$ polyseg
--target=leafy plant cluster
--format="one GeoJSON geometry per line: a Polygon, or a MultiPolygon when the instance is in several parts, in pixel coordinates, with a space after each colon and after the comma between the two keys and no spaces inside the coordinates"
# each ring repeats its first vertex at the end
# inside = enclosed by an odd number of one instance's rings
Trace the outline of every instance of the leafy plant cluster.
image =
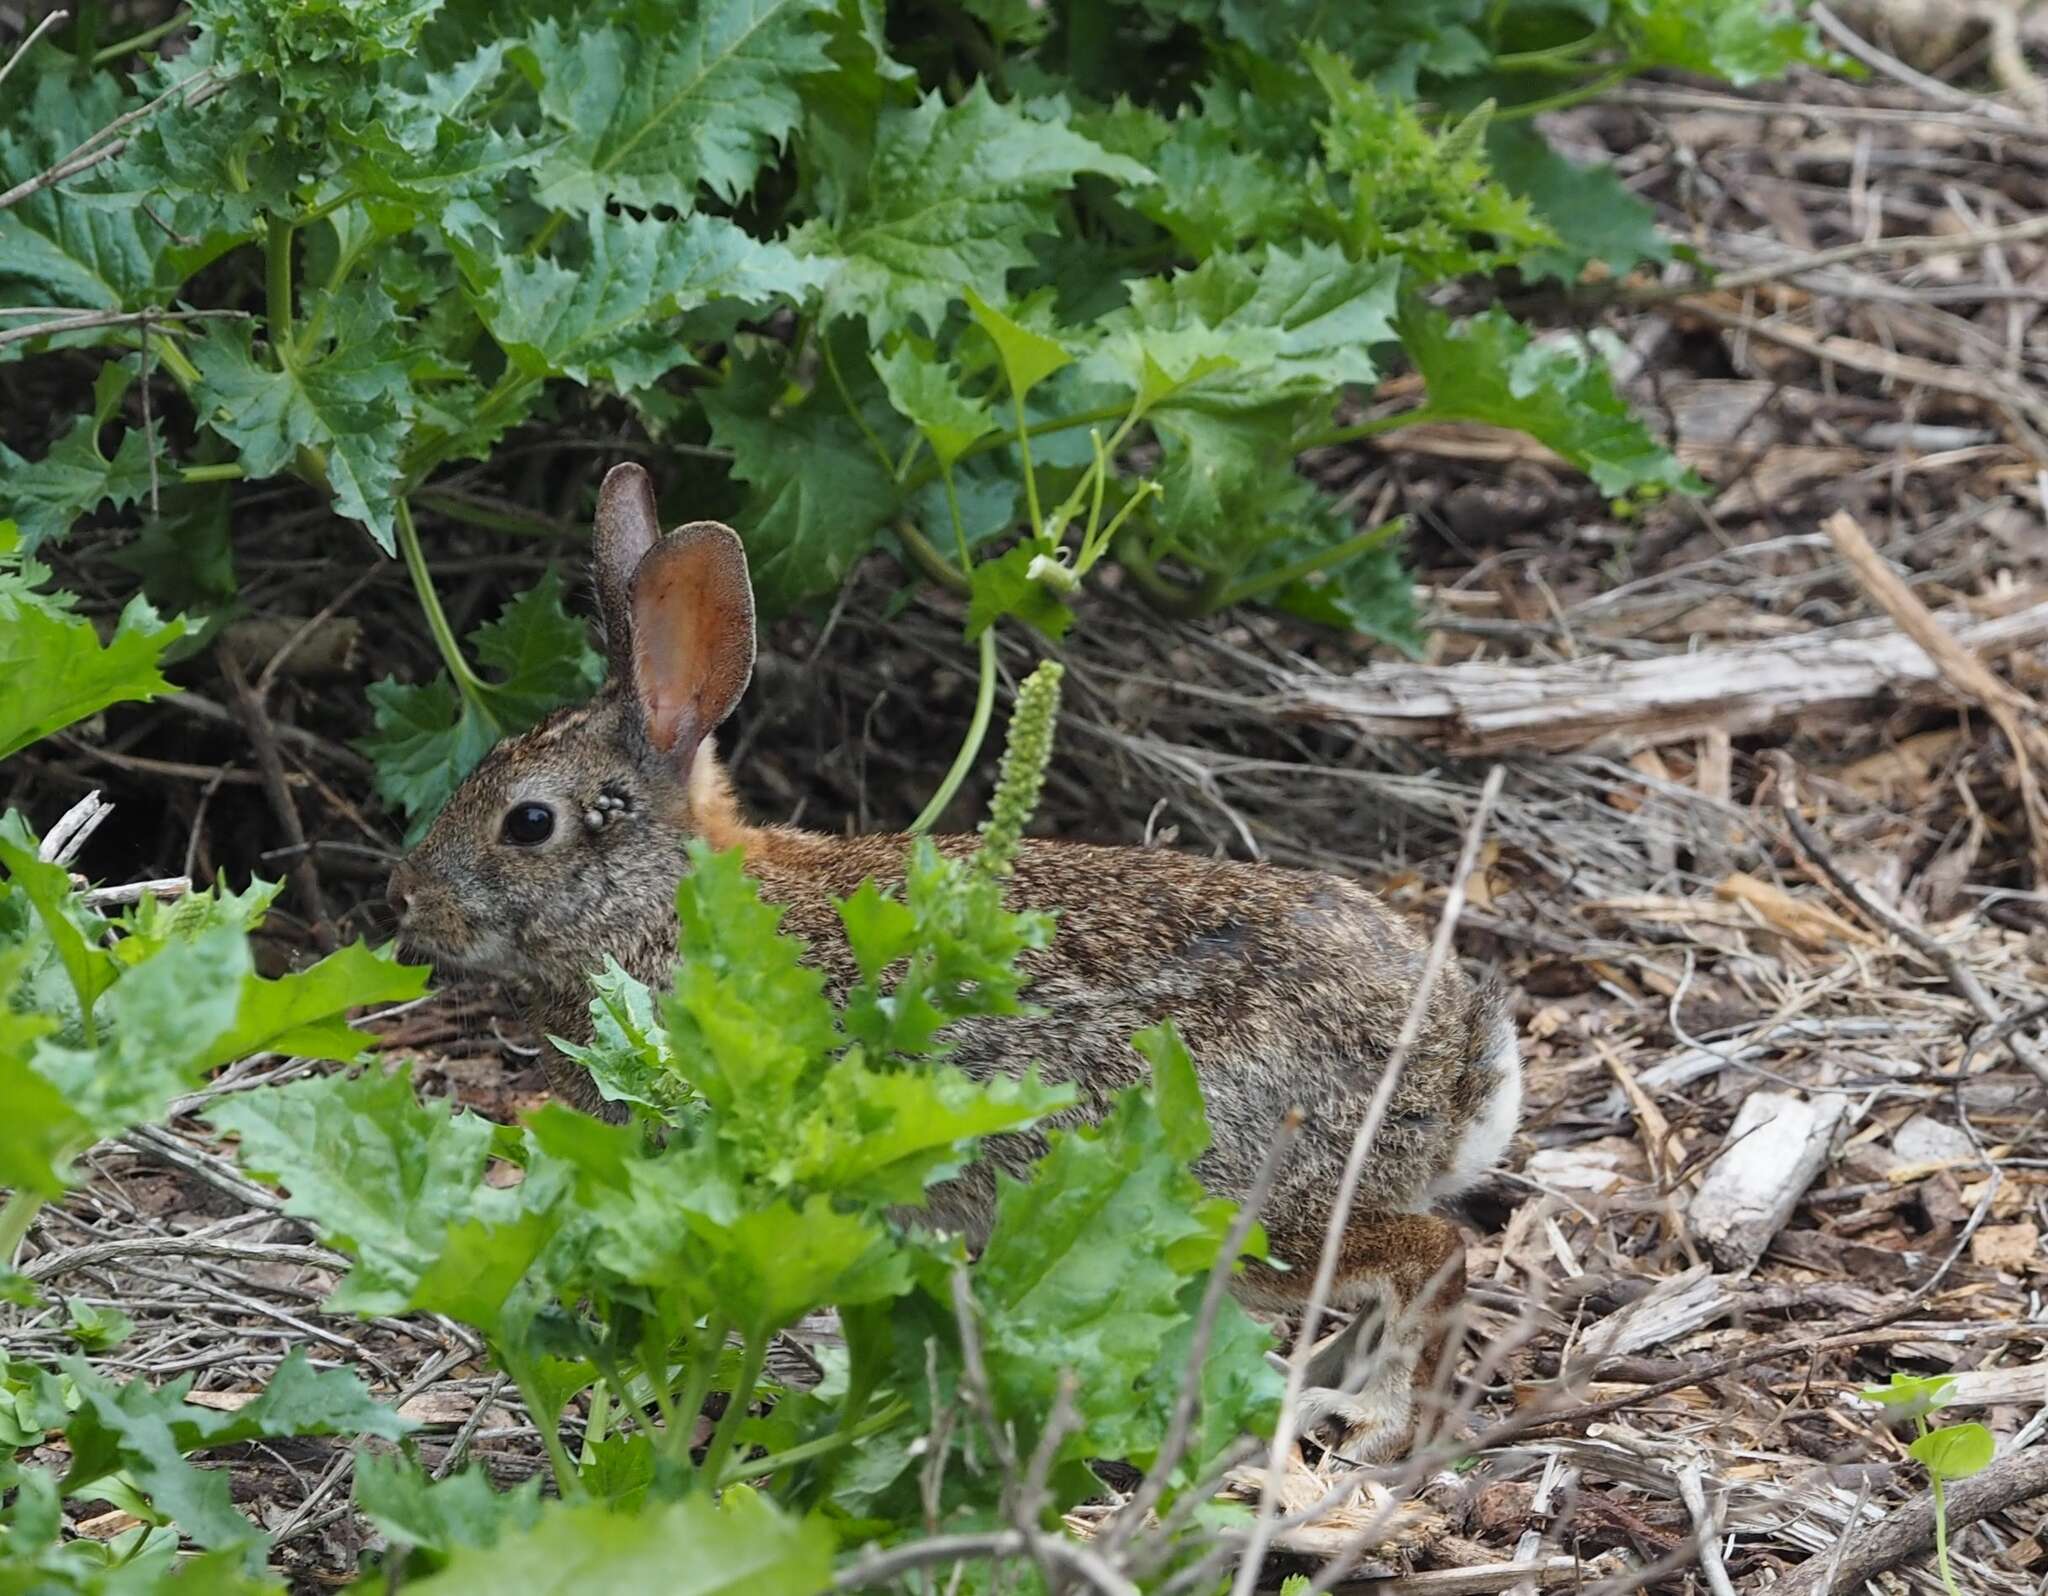
{"type": "Polygon", "coordinates": [[[1576,168],[1547,147],[1531,118],[1655,67],[1744,81],[1817,56],[1810,34],[1762,0],[1450,0],[1333,6],[1314,0],[925,0],[884,10],[878,0],[520,0],[195,0],[189,13],[126,42],[52,33],[0,87],[0,300],[25,312],[0,331],[0,362],[99,358],[94,398],[35,459],[0,448],[0,502],[35,553],[109,506],[144,528],[127,553],[161,604],[225,614],[237,600],[229,512],[237,484],[291,475],[317,487],[375,548],[404,555],[446,673],[373,689],[380,791],[421,820],[487,745],[588,686],[597,663],[544,584],[463,645],[444,618],[414,516],[427,508],[517,536],[529,523],[436,487],[453,463],[489,457],[515,427],[575,418],[583,388],[619,396],[663,454],[693,461],[687,505],[741,526],[768,611],[824,597],[876,545],[969,599],[969,641],[1004,623],[1062,633],[1074,591],[1106,560],[1169,612],[1261,602],[1406,645],[1417,632],[1390,525],[1362,529],[1294,466],[1302,451],[1433,420],[1520,427],[1624,500],[1682,487],[1684,474],[1621,403],[1596,352],[1493,307],[1455,314],[1443,290],[1513,273],[1532,281],[1667,259],[1672,247],[1609,170],[1576,168]],[[1354,400],[1403,360],[1423,379],[1419,406],[1360,418],[1354,400]]]}
{"type": "MultiPolygon", "coordinates": [[[[559,1581],[608,1590],[688,1556],[696,1592],[816,1593],[849,1551],[929,1533],[1044,1523],[1099,1488],[1085,1460],[1109,1455],[1152,1466],[1199,1503],[1235,1438],[1268,1422],[1278,1388],[1263,1332],[1224,1296],[1201,1315],[1210,1277],[1264,1244],[1188,1173],[1209,1135],[1191,1063],[1168,1023],[1134,1038],[1152,1071],[1095,1125],[1060,1131],[1028,1181],[1002,1181],[991,1235],[971,1263],[962,1240],[901,1222],[990,1135],[1025,1130],[1072,1106],[1072,1091],[1035,1077],[973,1081],[947,1060],[946,1027],[1023,1006],[1019,957],[1049,941],[1050,918],[1002,908],[1002,884],[1049,758],[1059,667],[1048,663],[1022,687],[998,796],[978,851],[962,858],[917,841],[899,894],[866,883],[838,908],[862,977],[835,998],[732,855],[696,846],[677,900],[682,956],[672,990],[655,994],[615,969],[600,982],[588,1065],[634,1117],[615,1126],[551,1105],[513,1128],[420,1102],[404,1072],[339,1072],[221,1096],[200,1110],[251,1171],[284,1183],[287,1206],[354,1261],[327,1306],[367,1315],[433,1310],[472,1326],[518,1391],[546,1446],[554,1484],[500,1491],[477,1469],[435,1480],[401,1443],[413,1427],[347,1375],[288,1358],[256,1398],[229,1415],[185,1401],[191,1380],[112,1382],[79,1356],[50,1369],[17,1357],[0,1374],[0,1586],[54,1591],[265,1590],[263,1534],[230,1504],[226,1474],[188,1456],[272,1436],[338,1434],[361,1439],[354,1498],[388,1543],[363,1587],[464,1591],[545,1568],[559,1581]],[[837,1309],[845,1344],[800,1388],[766,1372],[777,1335],[825,1307],[837,1309]],[[110,1542],[62,1537],[65,1498],[111,1500],[140,1521],[110,1542]],[[60,1431],[70,1460],[60,1473],[30,1453],[60,1431]],[[716,1392],[725,1404],[707,1433],[698,1418],[716,1392]]],[[[0,825],[0,1080],[11,1109],[0,1133],[0,1256],[11,1257],[34,1212],[74,1179],[73,1160],[96,1141],[159,1118],[215,1064],[260,1050],[356,1062],[365,1039],[342,1022],[345,1007],[414,995],[424,974],[357,946],[277,981],[253,973],[246,938],[276,889],[215,890],[104,916],[11,812],[0,825]]],[[[67,1316],[80,1347],[104,1351],[132,1329],[116,1311],[42,1300],[34,1278],[11,1276],[7,1296],[22,1310],[67,1316]]],[[[1193,1554],[1170,1539],[1154,1558],[1163,1577],[1193,1554]]]]}

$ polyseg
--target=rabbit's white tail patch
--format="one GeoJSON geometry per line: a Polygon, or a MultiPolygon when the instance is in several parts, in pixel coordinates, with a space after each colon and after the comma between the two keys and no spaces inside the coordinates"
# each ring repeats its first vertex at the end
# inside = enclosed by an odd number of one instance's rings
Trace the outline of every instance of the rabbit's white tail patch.
{"type": "Polygon", "coordinates": [[[1517,1035],[1511,1015],[1503,1004],[1496,1016],[1482,1069],[1488,1073],[1487,1097],[1479,1113],[1466,1126],[1454,1148],[1450,1165],[1428,1187],[1427,1200],[1433,1203],[1454,1198],[1481,1180],[1502,1158],[1519,1124],[1524,1096],[1517,1035]]]}

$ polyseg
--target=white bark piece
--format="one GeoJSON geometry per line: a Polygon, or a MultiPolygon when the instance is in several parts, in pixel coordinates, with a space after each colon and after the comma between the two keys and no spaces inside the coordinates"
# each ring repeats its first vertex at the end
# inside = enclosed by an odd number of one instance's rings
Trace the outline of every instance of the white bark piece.
{"type": "Polygon", "coordinates": [[[1726,1146],[1701,1183],[1687,1215],[1692,1231],[1723,1270],[1744,1275],[1755,1266],[1827,1161],[1835,1133],[1847,1111],[1847,1101],[1836,1094],[1808,1100],[1789,1093],[1754,1091],[1745,1099],[1730,1130],[1726,1146]]]}
{"type": "MultiPolygon", "coordinates": [[[[1601,655],[1534,666],[1471,660],[1442,666],[1376,665],[1347,678],[1296,672],[1282,679],[1276,711],[1286,717],[1346,723],[1369,735],[1422,739],[1458,753],[1481,755],[1520,750],[1629,749],[1690,739],[1714,731],[1743,734],[1825,707],[1852,704],[1886,692],[1943,691],[1943,675],[1918,642],[1889,622],[1877,620],[1754,643],[1711,645],[1654,658],[1626,660],[1601,655]]],[[[2011,614],[1982,620],[1965,611],[1945,611],[1938,619],[1964,650],[1993,655],[2048,639],[2048,603],[2037,603],[2011,614]]]]}

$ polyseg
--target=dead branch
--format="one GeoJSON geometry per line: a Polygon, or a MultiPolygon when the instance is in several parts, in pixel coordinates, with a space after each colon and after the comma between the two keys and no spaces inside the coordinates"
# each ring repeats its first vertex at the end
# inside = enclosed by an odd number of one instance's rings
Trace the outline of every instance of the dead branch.
{"type": "MultiPolygon", "coordinates": [[[[1846,1596],[1880,1573],[1894,1567],[1931,1545],[1935,1530],[1935,1510],[1931,1492],[1923,1494],[1869,1528],[1848,1537],[1838,1558],[1812,1560],[1772,1588],[1777,1596],[1846,1596]]],[[[1981,1473],[1946,1489],[1946,1517],[1950,1532],[2048,1492],[2048,1447],[2036,1447],[2002,1458],[1981,1473]]]]}
{"type": "MultiPolygon", "coordinates": [[[[1911,635],[1889,626],[1860,623],[1790,638],[1703,648],[1647,660],[1584,658],[1534,666],[1471,661],[1445,666],[1377,665],[1348,678],[1293,672],[1278,676],[1276,713],[1298,719],[1346,723],[1367,735],[1419,739],[1461,754],[1489,756],[1513,751],[1625,749],[1675,742],[1715,732],[1745,734],[1810,713],[1940,682],[1943,673],[1911,635]]],[[[1980,620],[1955,612],[1945,618],[1961,647],[1989,652],[2026,647],[2048,639],[2048,600],[2001,617],[1980,620]]]]}

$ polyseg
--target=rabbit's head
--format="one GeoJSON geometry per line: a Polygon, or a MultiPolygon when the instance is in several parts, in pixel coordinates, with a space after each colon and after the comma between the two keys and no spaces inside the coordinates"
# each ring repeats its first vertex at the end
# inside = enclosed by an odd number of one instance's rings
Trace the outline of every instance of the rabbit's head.
{"type": "Polygon", "coordinates": [[[630,463],[611,470],[601,486],[595,526],[595,577],[608,659],[607,685],[589,703],[559,711],[529,731],[499,743],[466,778],[424,837],[393,872],[388,891],[404,945],[446,967],[543,987],[577,984],[610,953],[628,963],[631,951],[673,933],[674,889],[684,870],[683,844],[732,810],[710,738],[744,693],[754,660],[754,613],[744,549],[729,527],[698,521],[662,537],[648,474],[630,463]]]}

